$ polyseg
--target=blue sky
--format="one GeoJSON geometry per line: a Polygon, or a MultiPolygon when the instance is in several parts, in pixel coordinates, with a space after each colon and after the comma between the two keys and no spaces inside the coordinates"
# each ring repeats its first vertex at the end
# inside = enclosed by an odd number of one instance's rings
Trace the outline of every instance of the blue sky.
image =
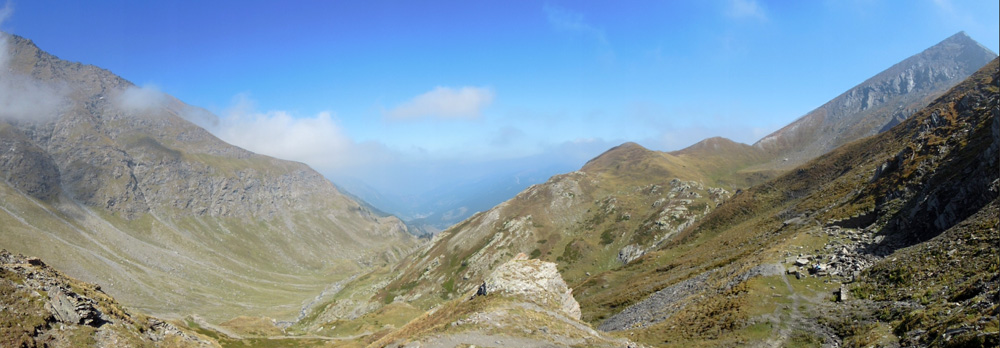
{"type": "Polygon", "coordinates": [[[305,162],[331,177],[356,176],[382,190],[418,189],[434,186],[507,159],[531,157],[538,163],[557,162],[572,169],[617,143],[634,141],[656,150],[677,150],[710,136],[722,136],[750,144],[891,65],[962,30],[994,52],[998,51],[998,2],[946,0],[881,1],[875,0],[809,1],[720,0],[716,1],[473,1],[426,2],[410,1],[98,1],[76,2],[37,0],[8,2],[11,13],[0,29],[32,39],[41,48],[64,59],[101,66],[139,85],[166,93],[219,115],[224,121],[213,131],[223,139],[258,152],[305,162]]]}

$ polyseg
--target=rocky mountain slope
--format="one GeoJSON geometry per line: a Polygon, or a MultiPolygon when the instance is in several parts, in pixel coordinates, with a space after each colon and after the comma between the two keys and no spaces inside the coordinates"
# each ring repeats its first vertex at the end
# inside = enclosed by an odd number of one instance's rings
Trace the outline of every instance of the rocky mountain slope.
{"type": "Polygon", "coordinates": [[[99,347],[146,346],[169,347],[218,347],[219,345],[207,337],[201,336],[155,318],[131,312],[102,291],[100,287],[70,278],[51,268],[39,259],[10,254],[5,250],[0,250],[0,338],[0,347],[77,347],[90,346],[99,347]]]}
{"type": "Polygon", "coordinates": [[[39,256],[77,278],[102,284],[108,292],[129,305],[160,315],[184,315],[196,312],[219,321],[241,314],[265,314],[285,320],[295,320],[301,308],[331,283],[374,263],[393,261],[410,250],[415,244],[398,218],[379,216],[339,192],[330,182],[305,165],[258,155],[225,143],[190,121],[211,122],[215,116],[157,92],[143,89],[99,67],[68,62],[48,54],[24,38],[2,34],[0,79],[6,107],[0,118],[0,246],[17,252],[39,256]]]}
{"type": "Polygon", "coordinates": [[[775,157],[767,166],[786,164],[797,165],[857,139],[885,131],[904,120],[957,83],[963,80],[998,55],[984,47],[962,31],[921,52],[908,58],[856,86],[783,128],[759,140],[753,147],[775,157]]]}

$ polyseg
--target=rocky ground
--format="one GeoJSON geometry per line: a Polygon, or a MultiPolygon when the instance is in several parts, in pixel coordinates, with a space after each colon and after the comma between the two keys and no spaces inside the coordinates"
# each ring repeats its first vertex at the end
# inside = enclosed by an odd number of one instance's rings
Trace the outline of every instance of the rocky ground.
{"type": "Polygon", "coordinates": [[[11,254],[5,250],[0,250],[0,347],[77,347],[84,346],[107,347],[135,347],[148,346],[171,347],[213,347],[219,345],[209,339],[180,329],[173,325],[155,318],[129,312],[102,291],[99,286],[85,283],[66,277],[38,259],[11,254]]]}

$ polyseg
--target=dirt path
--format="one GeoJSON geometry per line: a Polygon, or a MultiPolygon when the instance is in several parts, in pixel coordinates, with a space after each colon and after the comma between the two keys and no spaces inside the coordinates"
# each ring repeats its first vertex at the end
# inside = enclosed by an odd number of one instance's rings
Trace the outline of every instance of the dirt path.
{"type": "Polygon", "coordinates": [[[831,329],[819,324],[815,319],[801,312],[800,308],[804,302],[811,307],[824,305],[822,295],[809,297],[796,292],[786,274],[782,273],[781,278],[787,289],[792,303],[788,305],[778,305],[772,317],[777,321],[774,326],[771,339],[767,340],[766,346],[775,348],[786,346],[796,331],[804,331],[823,339],[822,347],[836,348],[841,346],[841,339],[833,333],[831,329]],[[781,310],[788,308],[787,313],[781,310]]]}

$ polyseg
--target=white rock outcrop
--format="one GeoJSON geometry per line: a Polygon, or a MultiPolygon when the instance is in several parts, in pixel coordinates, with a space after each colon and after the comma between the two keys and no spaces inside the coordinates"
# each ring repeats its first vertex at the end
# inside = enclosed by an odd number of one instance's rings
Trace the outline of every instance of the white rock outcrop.
{"type": "Polygon", "coordinates": [[[541,306],[560,310],[572,318],[578,320],[582,317],[579,304],[572,295],[572,291],[562,278],[555,263],[547,262],[535,259],[529,259],[522,253],[499,267],[485,279],[485,291],[487,295],[498,294],[517,297],[531,301],[541,306]]]}

